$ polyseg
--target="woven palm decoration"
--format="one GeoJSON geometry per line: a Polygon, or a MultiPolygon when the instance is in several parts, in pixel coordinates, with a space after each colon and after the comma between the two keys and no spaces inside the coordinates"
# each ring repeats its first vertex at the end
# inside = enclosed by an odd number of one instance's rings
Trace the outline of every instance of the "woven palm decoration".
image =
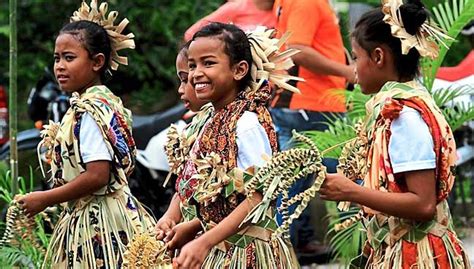
{"type": "Polygon", "coordinates": [[[171,269],[173,268],[170,256],[168,255],[167,248],[164,242],[156,239],[154,235],[145,233],[134,236],[131,243],[127,246],[127,250],[124,255],[123,269],[171,269]]]}
{"type": "Polygon", "coordinates": [[[312,140],[305,136],[293,131],[293,138],[297,141],[306,144],[309,148],[294,148],[276,153],[265,165],[257,171],[255,175],[245,186],[246,191],[250,197],[257,189],[262,189],[263,199],[247,216],[242,223],[250,222],[257,223],[265,218],[265,215],[271,203],[281,194],[282,196],[282,203],[278,210],[282,213],[283,219],[282,225],[277,229],[274,235],[278,235],[282,234],[287,237],[289,228],[292,222],[299,217],[310,201],[314,197],[324,181],[326,174],[326,167],[322,165],[322,159],[318,149],[312,140]],[[289,197],[289,189],[297,180],[301,180],[308,175],[314,175],[314,181],[313,185],[304,191],[292,197],[289,197]],[[293,214],[289,215],[289,207],[296,204],[298,204],[293,214]],[[261,188],[256,187],[261,185],[261,188]]]}
{"type": "Polygon", "coordinates": [[[125,35],[121,34],[129,22],[125,17],[118,25],[114,25],[114,21],[118,16],[118,11],[111,11],[107,14],[108,10],[108,6],[107,2],[101,3],[99,7],[97,0],[91,0],[90,6],[83,2],[80,8],[74,12],[70,19],[71,22],[85,20],[94,22],[101,26],[106,30],[111,42],[111,55],[109,64],[112,70],[117,70],[119,65],[119,64],[128,65],[127,57],[119,56],[117,52],[123,49],[135,49],[134,34],[130,33],[125,35]]]}
{"type": "MultiPolygon", "coordinates": [[[[10,204],[8,208],[5,221],[6,225],[4,233],[0,241],[0,247],[5,246],[20,246],[22,241],[27,241],[31,243],[35,248],[39,250],[44,254],[46,251],[40,240],[35,232],[37,228],[37,224],[35,218],[31,218],[27,216],[18,201],[23,195],[16,195],[10,204]]],[[[39,213],[43,220],[53,226],[50,218],[47,214],[47,212],[51,212],[56,209],[49,208],[41,213],[39,213]]]]}

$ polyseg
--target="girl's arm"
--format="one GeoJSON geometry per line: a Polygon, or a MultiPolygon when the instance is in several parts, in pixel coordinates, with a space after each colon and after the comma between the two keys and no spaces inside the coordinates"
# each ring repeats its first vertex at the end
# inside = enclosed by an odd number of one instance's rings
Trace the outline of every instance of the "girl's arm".
{"type": "Polygon", "coordinates": [[[216,10],[210,14],[203,18],[198,21],[185,31],[184,39],[186,42],[192,39],[193,36],[197,31],[211,22],[219,22],[226,23],[233,22],[238,10],[240,3],[236,2],[226,2],[216,10]]]}
{"type": "Polygon", "coordinates": [[[28,216],[33,216],[42,211],[47,207],[64,202],[78,199],[92,194],[107,184],[110,177],[110,161],[94,161],[86,164],[86,171],[79,175],[75,179],[68,183],[59,187],[50,190],[33,192],[22,197],[19,202],[22,206],[28,216]]]}
{"type": "Polygon", "coordinates": [[[291,57],[295,64],[302,66],[306,68],[314,73],[324,75],[331,75],[343,77],[347,79],[351,83],[355,83],[355,77],[354,66],[347,65],[335,61],[326,57],[311,47],[309,46],[297,44],[287,46],[298,50],[301,52],[291,57]]]}
{"type": "Polygon", "coordinates": [[[233,210],[231,214],[225,218],[217,225],[212,229],[203,234],[200,238],[203,242],[212,247],[216,245],[225,239],[236,233],[244,227],[239,227],[241,223],[248,214],[262,199],[262,195],[258,192],[254,192],[252,198],[248,198],[243,201],[237,208],[233,210]]]}
{"type": "Polygon", "coordinates": [[[199,268],[203,262],[211,248],[232,235],[235,234],[244,227],[239,227],[241,223],[247,215],[262,199],[262,195],[256,191],[252,197],[245,200],[217,225],[196,239],[184,246],[180,254],[175,260],[179,267],[177,268],[199,268]]]}
{"type": "Polygon", "coordinates": [[[433,219],[436,211],[436,183],[433,168],[428,170],[422,170],[405,172],[404,175],[408,191],[403,193],[391,193],[375,190],[360,186],[339,174],[328,174],[320,190],[321,198],[329,200],[354,202],[378,211],[394,216],[419,221],[428,221],[433,219]]]}
{"type": "Polygon", "coordinates": [[[173,196],[169,206],[167,210],[163,216],[159,219],[156,225],[156,236],[158,240],[162,240],[166,235],[175,225],[181,221],[180,201],[178,196],[176,192],[173,196]]]}

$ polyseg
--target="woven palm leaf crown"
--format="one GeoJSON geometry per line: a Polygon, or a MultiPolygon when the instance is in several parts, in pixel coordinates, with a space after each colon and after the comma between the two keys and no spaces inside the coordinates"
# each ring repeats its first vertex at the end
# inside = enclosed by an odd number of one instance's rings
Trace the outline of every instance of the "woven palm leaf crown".
{"type": "Polygon", "coordinates": [[[121,34],[129,22],[125,17],[118,25],[114,25],[114,21],[118,16],[118,11],[110,11],[107,15],[108,7],[107,2],[101,3],[99,7],[97,0],[91,0],[90,6],[83,2],[78,10],[74,12],[70,19],[71,22],[85,20],[96,23],[105,29],[111,41],[111,53],[109,65],[112,70],[117,70],[119,65],[119,64],[128,65],[128,61],[127,57],[117,55],[119,50],[130,48],[128,49],[135,49],[134,35],[133,33],[125,34],[127,35],[121,34]]]}
{"type": "Polygon", "coordinates": [[[287,70],[294,65],[291,57],[300,51],[292,48],[280,52],[281,47],[284,45],[290,34],[288,32],[279,39],[273,38],[274,30],[263,27],[258,27],[253,31],[247,33],[247,35],[251,48],[252,59],[253,63],[250,70],[253,82],[250,88],[254,91],[257,91],[265,81],[268,81],[279,87],[296,93],[300,93],[299,89],[289,84],[288,81],[292,80],[303,81],[303,79],[298,77],[292,76],[287,74],[287,70]]]}
{"type": "Polygon", "coordinates": [[[417,32],[413,35],[407,32],[402,19],[400,8],[403,4],[403,0],[382,0],[382,11],[385,15],[383,19],[384,22],[390,25],[392,35],[397,38],[400,39],[402,48],[402,54],[406,55],[414,47],[422,57],[428,57],[432,59],[437,58],[439,49],[437,43],[446,46],[442,39],[453,39],[445,34],[442,29],[430,23],[428,19],[423,23],[417,32]]]}

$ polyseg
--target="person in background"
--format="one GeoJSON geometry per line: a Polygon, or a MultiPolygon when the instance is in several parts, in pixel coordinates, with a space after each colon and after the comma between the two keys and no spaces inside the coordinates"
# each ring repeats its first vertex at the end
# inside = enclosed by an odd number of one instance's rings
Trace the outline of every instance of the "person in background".
{"type": "MultiPolygon", "coordinates": [[[[194,229],[190,223],[196,216],[196,210],[194,206],[186,203],[182,203],[177,192],[175,193],[166,212],[158,221],[156,225],[156,239],[169,242],[172,237],[174,240],[168,244],[171,249],[182,247],[184,243],[192,240],[200,229],[194,229]],[[188,237],[182,238],[183,234],[188,237]]],[[[212,105],[207,101],[198,99],[193,86],[189,80],[188,54],[189,42],[187,42],[179,52],[176,58],[176,71],[180,84],[178,89],[178,93],[186,108],[193,113],[192,117],[195,117],[185,128],[186,137],[196,136],[200,131],[209,117],[211,116],[213,109],[212,105]]],[[[168,153],[168,161],[173,159],[174,152],[165,151],[168,153]]],[[[167,130],[167,138],[169,139],[170,126],[167,130]]],[[[194,142],[188,139],[189,147],[194,142]]],[[[169,173],[175,173],[174,169],[169,173]]],[[[176,175],[179,177],[182,175],[176,175]]]]}
{"type": "Polygon", "coordinates": [[[225,3],[215,11],[197,22],[186,31],[184,37],[185,41],[189,41],[196,32],[204,26],[212,22],[232,23],[246,32],[254,29],[258,26],[264,26],[268,28],[275,28],[276,17],[272,11],[273,4],[273,0],[235,0],[233,1],[229,1],[225,3]]]}
{"type": "MultiPolygon", "coordinates": [[[[289,70],[290,74],[305,79],[295,84],[302,94],[294,94],[285,91],[277,92],[271,103],[271,113],[278,135],[280,150],[284,150],[292,147],[290,140],[292,130],[300,131],[313,130],[324,130],[328,128],[327,121],[341,115],[346,111],[344,97],[336,93],[345,88],[346,81],[353,82],[355,77],[353,67],[346,65],[346,57],[337,17],[328,0],[276,0],[274,4],[274,12],[277,17],[276,29],[281,36],[290,31],[291,35],[287,42],[289,48],[297,49],[301,52],[291,57],[296,66],[289,70]]],[[[314,230],[311,224],[310,207],[307,207],[298,220],[294,222],[290,228],[291,239],[298,253],[312,253],[324,250],[313,242],[314,230]]],[[[309,176],[307,180],[300,180],[290,191],[290,195],[294,195],[309,187],[313,183],[309,176]]],[[[323,163],[327,166],[329,172],[335,172],[337,161],[325,158],[323,163]]]]}

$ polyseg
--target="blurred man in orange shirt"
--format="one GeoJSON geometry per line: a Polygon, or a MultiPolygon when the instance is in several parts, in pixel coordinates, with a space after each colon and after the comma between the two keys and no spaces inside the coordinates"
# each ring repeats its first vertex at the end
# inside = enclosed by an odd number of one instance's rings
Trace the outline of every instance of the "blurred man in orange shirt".
{"type": "MultiPolygon", "coordinates": [[[[282,150],[290,148],[291,131],[320,130],[327,129],[327,121],[335,116],[342,115],[346,111],[344,97],[334,92],[345,88],[346,81],[352,82],[356,79],[353,67],[346,65],[346,59],[337,17],[328,0],[276,0],[274,4],[274,12],[278,18],[276,28],[279,35],[290,31],[291,35],[287,43],[288,47],[300,50],[301,52],[292,57],[295,67],[290,70],[290,74],[304,78],[305,82],[297,82],[296,87],[300,89],[301,94],[293,94],[286,92],[278,92],[273,100],[271,112],[279,138],[279,143],[282,150]]],[[[318,251],[310,246],[314,231],[310,223],[310,212],[308,207],[299,219],[295,221],[290,230],[291,240],[298,252],[307,252],[318,251]]],[[[290,196],[302,191],[311,185],[311,179],[301,180],[290,191],[290,196]]],[[[336,160],[332,159],[325,159],[324,164],[328,167],[328,171],[335,172],[336,160]]]]}

